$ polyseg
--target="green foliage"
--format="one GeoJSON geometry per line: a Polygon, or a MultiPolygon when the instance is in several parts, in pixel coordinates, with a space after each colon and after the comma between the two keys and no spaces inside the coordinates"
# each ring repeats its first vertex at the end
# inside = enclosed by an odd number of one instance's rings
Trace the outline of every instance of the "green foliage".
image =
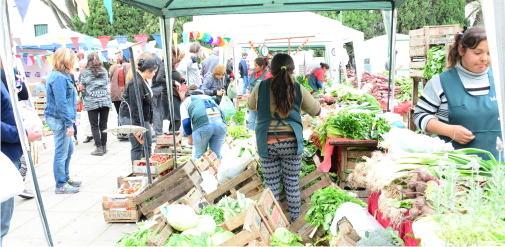
{"type": "Polygon", "coordinates": [[[224,216],[224,210],[221,208],[211,205],[202,209],[199,214],[202,215],[206,215],[213,216],[214,221],[219,225],[225,221],[224,216]]]}
{"type": "Polygon", "coordinates": [[[319,50],[314,50],[313,53],[313,57],[324,57],[324,54],[325,50],[323,49],[317,49],[319,50]]]}
{"type": "Polygon", "coordinates": [[[277,228],[272,236],[271,246],[304,246],[298,242],[303,241],[302,237],[291,232],[285,228],[280,227],[282,228],[277,228]]]}
{"type": "MultiPolygon", "coordinates": [[[[354,10],[350,11],[342,11],[342,24],[345,26],[364,32],[365,40],[370,39],[374,37],[386,34],[383,22],[382,13],[380,10],[354,10]]],[[[317,14],[333,19],[340,21],[339,11],[318,11],[317,14]]]]}
{"type": "Polygon", "coordinates": [[[442,73],[445,69],[445,46],[441,45],[442,46],[436,46],[427,51],[427,61],[424,72],[423,77],[430,79],[435,75],[442,73]]]}
{"type": "Polygon", "coordinates": [[[318,228],[322,224],[326,232],[329,228],[335,215],[336,210],[342,204],[346,202],[352,202],[364,207],[366,206],[362,201],[352,196],[346,191],[332,187],[328,187],[323,189],[317,190],[311,197],[311,206],[306,215],[305,218],[310,225],[314,225],[318,228]]]}

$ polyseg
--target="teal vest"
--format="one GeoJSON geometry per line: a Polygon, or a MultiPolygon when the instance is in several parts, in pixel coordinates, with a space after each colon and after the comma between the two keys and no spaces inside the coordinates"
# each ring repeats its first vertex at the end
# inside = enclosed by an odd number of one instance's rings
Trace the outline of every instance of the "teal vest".
{"type": "Polygon", "coordinates": [[[319,91],[319,89],[317,83],[318,79],[317,81],[317,76],[315,74],[316,71],[321,70],[321,68],[319,68],[315,69],[309,76],[308,81],[309,86],[315,91],[319,91]]]}
{"type": "MultiPolygon", "coordinates": [[[[501,137],[501,131],[499,111],[492,70],[489,68],[488,73],[490,84],[490,89],[488,95],[475,96],[470,94],[465,88],[458,74],[456,68],[452,68],[440,74],[440,79],[448,104],[448,114],[449,122],[441,121],[451,125],[460,125],[466,128],[474,134],[475,139],[465,145],[452,141],[452,137],[440,136],[440,138],[447,142],[451,141],[455,149],[470,148],[475,148],[490,151],[497,160],[499,154],[496,148],[496,143],[497,137],[501,137]]],[[[477,154],[480,157],[486,160],[490,160],[487,155],[477,154]]]]}
{"type": "Polygon", "coordinates": [[[191,103],[188,108],[188,112],[193,126],[193,131],[198,129],[203,126],[209,124],[205,103],[211,106],[215,106],[212,109],[218,113],[215,109],[216,108],[221,114],[222,119],[225,124],[226,122],[225,115],[221,108],[218,106],[212,98],[206,99],[202,99],[201,97],[194,95],[191,96],[191,103]]]}
{"type": "Polygon", "coordinates": [[[249,91],[252,92],[255,86],[256,86],[258,82],[263,80],[265,75],[266,75],[267,71],[266,67],[265,69],[259,78],[255,78],[254,73],[249,80],[249,91]]]}
{"type": "Polygon", "coordinates": [[[300,113],[301,97],[300,84],[295,81],[296,89],[296,100],[292,110],[286,118],[281,119],[278,113],[274,114],[275,118],[272,118],[270,110],[270,84],[273,79],[269,78],[261,83],[258,91],[257,110],[258,114],[256,131],[256,138],[259,156],[268,158],[269,156],[267,147],[268,131],[272,120],[278,120],[277,126],[275,128],[275,136],[278,141],[277,133],[277,129],[280,124],[284,125],[288,124],[293,128],[298,144],[297,154],[302,154],[304,149],[303,144],[303,128],[300,113]]]}

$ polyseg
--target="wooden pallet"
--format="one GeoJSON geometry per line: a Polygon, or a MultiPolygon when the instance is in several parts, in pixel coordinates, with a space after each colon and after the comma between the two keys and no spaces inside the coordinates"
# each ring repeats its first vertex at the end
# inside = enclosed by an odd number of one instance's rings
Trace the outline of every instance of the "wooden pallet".
{"type": "Polygon", "coordinates": [[[256,205],[251,205],[248,209],[232,218],[226,221],[219,225],[222,229],[228,231],[234,232],[237,234],[235,236],[219,245],[220,246],[270,246],[271,236],[273,234],[273,230],[269,228],[269,225],[266,220],[259,212],[259,210],[256,205]],[[243,228],[240,232],[236,233],[239,228],[243,228]]]}
{"type": "Polygon", "coordinates": [[[180,202],[181,204],[186,205],[194,209],[194,211],[198,214],[203,208],[208,206],[210,205],[208,201],[207,201],[205,197],[205,193],[195,188],[194,188],[186,194],[187,195],[183,197],[180,202]]]}
{"type": "Polygon", "coordinates": [[[285,228],[289,228],[290,222],[283,212],[283,210],[275,198],[270,188],[266,188],[263,192],[261,197],[256,205],[257,205],[259,211],[267,220],[267,222],[273,231],[280,227],[285,228]]]}
{"type": "Polygon", "coordinates": [[[211,203],[218,202],[223,196],[227,195],[235,199],[237,198],[237,192],[245,194],[246,198],[250,198],[254,200],[258,200],[259,199],[264,188],[262,184],[261,176],[257,173],[258,164],[256,160],[253,160],[247,167],[245,171],[240,174],[215,190],[206,196],[207,201],[211,203]]]}
{"type": "Polygon", "coordinates": [[[142,213],[150,219],[153,215],[152,211],[167,202],[171,203],[186,195],[191,189],[196,188],[201,191],[200,183],[202,182],[202,177],[193,161],[190,159],[181,166],[175,169],[167,175],[158,179],[152,184],[146,187],[138,196],[134,197],[135,204],[139,206],[142,213]],[[150,203],[145,204],[149,199],[150,203]]]}
{"type": "MultiPolygon", "coordinates": [[[[150,161],[150,167],[151,175],[155,174],[158,175],[174,167],[174,160],[171,155],[165,155],[169,158],[171,159],[166,162],[161,164],[159,162],[155,161],[150,161]]],[[[147,176],[147,171],[146,160],[135,160],[137,161],[133,161],[133,163],[132,170],[135,175],[147,176]]]]}
{"type": "MultiPolygon", "coordinates": [[[[327,173],[321,172],[316,170],[301,179],[299,183],[300,193],[300,198],[302,202],[305,202],[305,204],[301,205],[302,210],[301,208],[300,212],[304,211],[310,204],[311,199],[310,198],[317,190],[325,188],[333,185],[334,184],[327,173]],[[302,189],[310,183],[320,178],[320,181],[305,189],[302,189]]],[[[288,209],[287,201],[280,203],[282,211],[287,219],[290,219],[290,215],[288,209]]],[[[284,190],[279,196],[279,201],[283,201],[287,196],[284,190]]]]}
{"type": "MultiPolygon", "coordinates": [[[[305,216],[310,208],[310,202],[303,204],[300,211],[301,213],[298,219],[294,222],[293,222],[289,228],[290,231],[301,236],[302,238],[302,244],[308,244],[306,243],[312,244],[314,243],[325,234],[323,226],[318,227],[316,231],[314,225],[309,226],[306,220],[305,221],[305,216]],[[310,235],[315,231],[314,235],[310,235]]],[[[340,189],[339,187],[334,184],[330,186],[335,188],[340,189]]],[[[329,246],[327,244],[322,246],[329,246]]]]}

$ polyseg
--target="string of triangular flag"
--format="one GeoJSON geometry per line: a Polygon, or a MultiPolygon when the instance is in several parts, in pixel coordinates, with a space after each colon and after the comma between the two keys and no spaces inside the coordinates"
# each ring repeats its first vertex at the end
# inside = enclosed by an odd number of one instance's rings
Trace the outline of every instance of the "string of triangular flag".
{"type": "Polygon", "coordinates": [[[304,46],[308,43],[309,39],[308,39],[301,45],[300,46],[297,50],[293,55],[294,56],[302,49],[303,49],[304,46]]]}

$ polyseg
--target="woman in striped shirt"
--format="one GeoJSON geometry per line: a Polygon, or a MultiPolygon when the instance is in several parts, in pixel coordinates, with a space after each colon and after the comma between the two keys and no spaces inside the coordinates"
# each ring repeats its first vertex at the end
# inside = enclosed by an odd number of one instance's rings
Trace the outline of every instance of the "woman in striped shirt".
{"type": "MultiPolygon", "coordinates": [[[[464,30],[455,35],[455,45],[449,52],[449,67],[447,71],[433,77],[426,86],[415,109],[414,118],[416,125],[426,133],[437,134],[446,142],[452,142],[455,149],[468,148],[482,149],[490,152],[498,159],[498,153],[495,147],[496,138],[501,136],[498,102],[494,85],[492,71],[489,67],[491,63],[486,33],[484,28],[480,27],[465,28],[464,30]]],[[[490,159],[487,155],[478,154],[485,159],[490,159]]]]}

